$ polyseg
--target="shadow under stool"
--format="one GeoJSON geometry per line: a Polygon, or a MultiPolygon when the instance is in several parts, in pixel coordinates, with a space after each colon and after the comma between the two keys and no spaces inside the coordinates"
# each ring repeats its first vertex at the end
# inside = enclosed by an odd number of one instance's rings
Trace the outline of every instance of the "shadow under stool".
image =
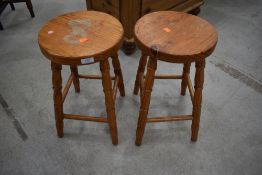
{"type": "Polygon", "coordinates": [[[209,56],[213,51],[217,42],[217,34],[214,28],[206,21],[196,16],[180,12],[168,11],[161,11],[148,14],[141,18],[135,25],[135,40],[142,53],[137,71],[134,89],[134,94],[137,94],[140,89],[140,110],[136,133],[136,145],[141,145],[142,140],[145,129],[146,123],[157,122],[164,122],[188,120],[192,120],[191,131],[191,141],[197,141],[201,113],[202,93],[204,78],[205,58],[209,56]],[[181,95],[185,95],[186,90],[188,86],[193,106],[192,114],[175,116],[147,117],[148,113],[153,85],[155,79],[181,79],[181,95]],[[155,75],[158,60],[173,63],[183,64],[183,71],[182,75],[155,75]],[[195,63],[196,70],[195,74],[194,89],[190,78],[190,69],[191,63],[195,63]],[[145,77],[144,72],[147,64],[147,72],[145,77]]]}
{"type": "Polygon", "coordinates": [[[54,106],[57,133],[58,137],[63,137],[63,119],[70,119],[108,123],[110,131],[112,142],[115,146],[118,144],[117,124],[116,122],[115,105],[117,90],[119,90],[121,96],[125,96],[125,92],[122,73],[117,53],[122,44],[123,38],[123,28],[120,22],[112,16],[101,12],[89,11],[77,11],[59,16],[47,22],[39,32],[38,37],[39,46],[42,52],[51,62],[54,106]],[[80,92],[79,78],[90,79],[102,79],[102,84],[105,97],[105,102],[107,117],[86,116],[74,114],[65,114],[63,111],[63,103],[70,87],[72,83],[74,84],[75,92],[80,92]],[[78,66],[83,65],[91,65],[99,62],[101,73],[101,75],[83,75],[78,73],[78,66]],[[61,73],[62,65],[66,65],[70,66],[71,74],[63,90],[62,89],[62,78],[61,73]],[[111,56],[115,74],[114,78],[110,76],[110,67],[108,59],[111,56]],[[113,87],[111,80],[114,80],[113,87]]]}

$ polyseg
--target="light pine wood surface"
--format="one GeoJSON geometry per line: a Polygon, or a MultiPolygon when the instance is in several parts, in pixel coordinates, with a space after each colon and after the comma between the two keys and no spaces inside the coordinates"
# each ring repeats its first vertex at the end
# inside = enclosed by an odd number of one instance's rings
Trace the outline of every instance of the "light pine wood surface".
{"type": "Polygon", "coordinates": [[[39,33],[38,38],[39,45],[41,49],[45,56],[56,63],[81,65],[81,59],[91,57],[95,57],[95,60],[98,61],[103,57],[114,55],[118,50],[122,43],[123,39],[123,28],[120,22],[115,18],[105,13],[92,11],[79,11],[65,14],[57,17],[51,20],[41,29],[39,33]]]}
{"type": "Polygon", "coordinates": [[[175,121],[192,120],[191,131],[191,141],[197,141],[198,135],[201,112],[202,97],[202,93],[204,78],[205,59],[213,52],[217,42],[217,34],[214,28],[207,21],[195,16],[181,12],[165,11],[161,11],[148,14],[141,18],[135,25],[135,40],[142,52],[137,72],[134,90],[134,94],[137,94],[140,89],[140,110],[136,133],[136,145],[141,145],[143,136],[144,135],[146,123],[157,122],[168,122],[175,121]],[[181,79],[181,95],[185,95],[187,87],[189,91],[193,106],[192,114],[186,115],[171,116],[147,117],[150,106],[150,100],[155,78],[156,79],[181,79]],[[182,75],[155,75],[158,60],[160,60],[172,63],[181,63],[184,65],[182,75]],[[190,67],[192,62],[195,62],[196,70],[195,75],[194,88],[190,79],[190,67]],[[146,63],[147,65],[147,72],[145,77],[144,74],[146,63]]]}
{"type": "Polygon", "coordinates": [[[38,38],[39,45],[42,52],[47,58],[51,60],[53,91],[54,109],[57,133],[58,137],[64,137],[63,126],[63,119],[69,119],[98,122],[104,122],[108,123],[112,141],[112,144],[117,145],[118,141],[117,127],[115,109],[115,104],[117,92],[119,90],[121,97],[125,96],[124,84],[121,67],[117,52],[122,44],[123,38],[123,29],[121,23],[114,17],[101,12],[89,11],[79,11],[65,14],[55,18],[46,23],[39,33],[38,38]],[[105,96],[105,103],[107,115],[106,117],[87,116],[75,114],[65,114],[63,111],[63,104],[71,86],[73,83],[76,93],[80,93],[80,78],[89,79],[97,79],[102,80],[103,91],[105,96]],[[101,75],[87,75],[79,74],[77,65],[90,65],[97,62],[100,64],[101,75]],[[69,65],[70,67],[71,73],[63,89],[62,87],[62,77],[61,75],[62,65],[69,65]],[[110,73],[109,57],[111,57],[115,76],[111,78],[110,73]],[[114,84],[112,86],[112,80],[114,80],[114,84]]]}
{"type": "Polygon", "coordinates": [[[181,62],[198,60],[209,56],[212,52],[216,45],[217,39],[217,35],[216,31],[213,26],[206,21],[196,16],[185,13],[180,12],[168,11],[162,11],[160,12],[154,12],[146,15],[137,22],[135,26],[135,35],[136,41],[139,47],[149,48],[145,50],[148,55],[151,51],[151,49],[158,51],[158,56],[160,60],[173,62],[174,61],[179,61],[181,62]]]}

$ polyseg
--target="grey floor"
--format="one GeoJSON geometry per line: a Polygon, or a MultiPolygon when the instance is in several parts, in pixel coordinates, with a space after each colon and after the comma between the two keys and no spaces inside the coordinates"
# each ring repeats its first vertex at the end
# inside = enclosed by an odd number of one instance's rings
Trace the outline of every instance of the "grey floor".
{"type": "MultiPolygon", "coordinates": [[[[211,174],[237,175],[241,174],[254,175],[262,174],[262,32],[262,2],[257,0],[244,1],[240,0],[207,0],[199,16],[206,19],[215,26],[219,34],[219,41],[215,52],[207,60],[203,104],[199,139],[197,143],[190,143],[190,122],[160,123],[147,125],[142,146],[137,148],[134,144],[135,132],[139,107],[139,98],[132,93],[135,74],[139,59],[139,51],[128,57],[119,51],[123,70],[126,89],[126,98],[117,97],[117,118],[119,133],[119,146],[112,146],[107,124],[75,121],[65,121],[65,136],[61,139],[57,138],[54,123],[50,63],[40,52],[37,42],[37,34],[42,25],[48,20],[60,14],[85,8],[84,0],[33,0],[36,18],[31,19],[24,4],[16,4],[17,11],[13,12],[8,8],[1,17],[5,30],[0,32],[0,122],[0,174],[6,175],[23,174],[27,175],[50,174],[80,174],[101,175],[106,174],[121,175],[148,174],[153,175],[186,174],[198,175],[211,174]]],[[[150,111],[150,115],[190,114],[191,105],[188,93],[185,97],[179,95],[180,81],[159,81],[155,83],[150,111]]],[[[65,103],[65,111],[74,113],[96,115],[105,115],[103,95],[100,81],[84,80],[81,84],[81,94],[75,94],[72,88],[65,103]]],[[[182,67],[160,62],[158,72],[180,72],[182,67]]],[[[80,68],[81,72],[98,72],[98,66],[86,66],[80,68]]],[[[63,73],[64,77],[68,75],[68,68],[64,66],[63,73]]]]}

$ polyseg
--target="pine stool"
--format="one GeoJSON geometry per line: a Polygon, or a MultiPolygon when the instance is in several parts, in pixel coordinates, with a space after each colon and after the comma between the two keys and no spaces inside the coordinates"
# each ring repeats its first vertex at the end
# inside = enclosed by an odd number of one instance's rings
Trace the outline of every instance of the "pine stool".
{"type": "Polygon", "coordinates": [[[38,40],[41,51],[47,58],[51,60],[53,91],[54,107],[57,133],[58,137],[63,137],[63,119],[70,119],[109,123],[110,134],[114,145],[118,144],[118,139],[116,118],[115,111],[115,101],[118,88],[121,96],[125,96],[123,78],[117,53],[122,44],[123,38],[123,29],[121,23],[113,17],[105,13],[92,11],[80,11],[66,14],[57,17],[49,21],[40,31],[38,36],[38,40]],[[105,96],[105,101],[107,117],[84,116],[71,114],[67,114],[63,113],[63,103],[70,87],[73,81],[75,92],[80,92],[79,78],[90,79],[102,79],[102,84],[105,96]],[[82,65],[90,65],[95,63],[99,63],[102,76],[94,75],[84,75],[78,74],[77,66],[82,65]],[[71,69],[71,74],[62,92],[62,80],[61,73],[62,65],[69,65],[71,69]],[[108,58],[111,57],[114,69],[115,77],[110,77],[110,68],[108,58]],[[115,81],[112,88],[111,78],[115,81]]]}
{"type": "Polygon", "coordinates": [[[163,122],[187,120],[192,120],[191,131],[191,141],[197,141],[201,111],[202,95],[202,91],[204,80],[204,76],[205,58],[213,52],[217,42],[217,34],[214,28],[206,21],[198,17],[181,12],[167,11],[163,11],[159,12],[155,12],[144,16],[135,24],[135,41],[141,50],[142,54],[137,72],[134,90],[134,94],[138,94],[140,88],[141,103],[136,135],[136,145],[141,145],[146,123],[149,122],[163,122]],[[186,88],[188,87],[193,106],[193,111],[191,115],[170,116],[149,118],[148,115],[151,93],[155,79],[182,79],[181,88],[181,95],[185,95],[186,88]],[[154,75],[157,68],[157,60],[173,63],[179,63],[184,65],[182,75],[154,75]],[[193,89],[190,77],[190,67],[192,62],[195,62],[196,71],[195,76],[195,85],[193,89]],[[147,72],[145,78],[144,75],[145,65],[147,64],[147,72]],[[149,58],[147,63],[147,56],[149,58]]]}

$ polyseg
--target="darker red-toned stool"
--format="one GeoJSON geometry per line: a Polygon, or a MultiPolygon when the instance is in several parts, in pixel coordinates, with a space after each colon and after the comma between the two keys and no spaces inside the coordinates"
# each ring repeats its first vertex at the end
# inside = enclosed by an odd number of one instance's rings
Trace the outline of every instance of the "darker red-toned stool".
{"type": "Polygon", "coordinates": [[[52,74],[54,106],[57,132],[58,137],[63,137],[63,119],[70,119],[100,122],[104,122],[108,123],[113,144],[118,144],[118,139],[116,118],[115,111],[115,101],[118,88],[121,96],[125,96],[125,92],[121,68],[117,53],[122,44],[123,38],[123,29],[121,23],[113,17],[105,13],[92,11],[80,11],[62,15],[51,20],[40,30],[38,37],[39,46],[42,52],[51,62],[52,74]],[[84,116],[73,114],[65,114],[63,111],[63,103],[71,85],[73,82],[76,92],[80,92],[79,78],[90,79],[102,79],[102,84],[105,97],[105,101],[107,117],[84,116]],[[78,73],[77,66],[84,65],[91,65],[95,63],[99,63],[102,76],[96,75],[83,75],[78,73]],[[68,65],[71,69],[71,74],[67,82],[63,91],[62,90],[62,80],[61,73],[62,65],[68,65]],[[110,68],[108,60],[111,56],[115,74],[114,78],[110,76],[110,68]],[[111,79],[115,80],[112,87],[111,79]]]}
{"type": "Polygon", "coordinates": [[[192,120],[191,132],[192,130],[191,139],[193,141],[197,141],[201,113],[202,91],[204,80],[205,59],[213,52],[217,42],[217,34],[214,28],[206,21],[198,17],[186,13],[170,11],[161,11],[145,15],[135,24],[135,41],[141,50],[142,54],[137,72],[134,90],[134,94],[138,94],[139,88],[140,90],[141,102],[136,134],[136,145],[141,145],[146,123],[157,122],[163,122],[187,120],[192,120]],[[155,79],[181,79],[181,95],[185,95],[186,89],[188,87],[193,106],[192,114],[176,116],[148,117],[148,113],[150,102],[151,93],[155,79]],[[183,64],[184,66],[182,75],[155,75],[158,60],[173,63],[183,64]],[[195,63],[196,70],[195,76],[194,89],[190,79],[190,69],[191,63],[195,63]],[[145,65],[147,64],[147,72],[144,78],[145,65]]]}

